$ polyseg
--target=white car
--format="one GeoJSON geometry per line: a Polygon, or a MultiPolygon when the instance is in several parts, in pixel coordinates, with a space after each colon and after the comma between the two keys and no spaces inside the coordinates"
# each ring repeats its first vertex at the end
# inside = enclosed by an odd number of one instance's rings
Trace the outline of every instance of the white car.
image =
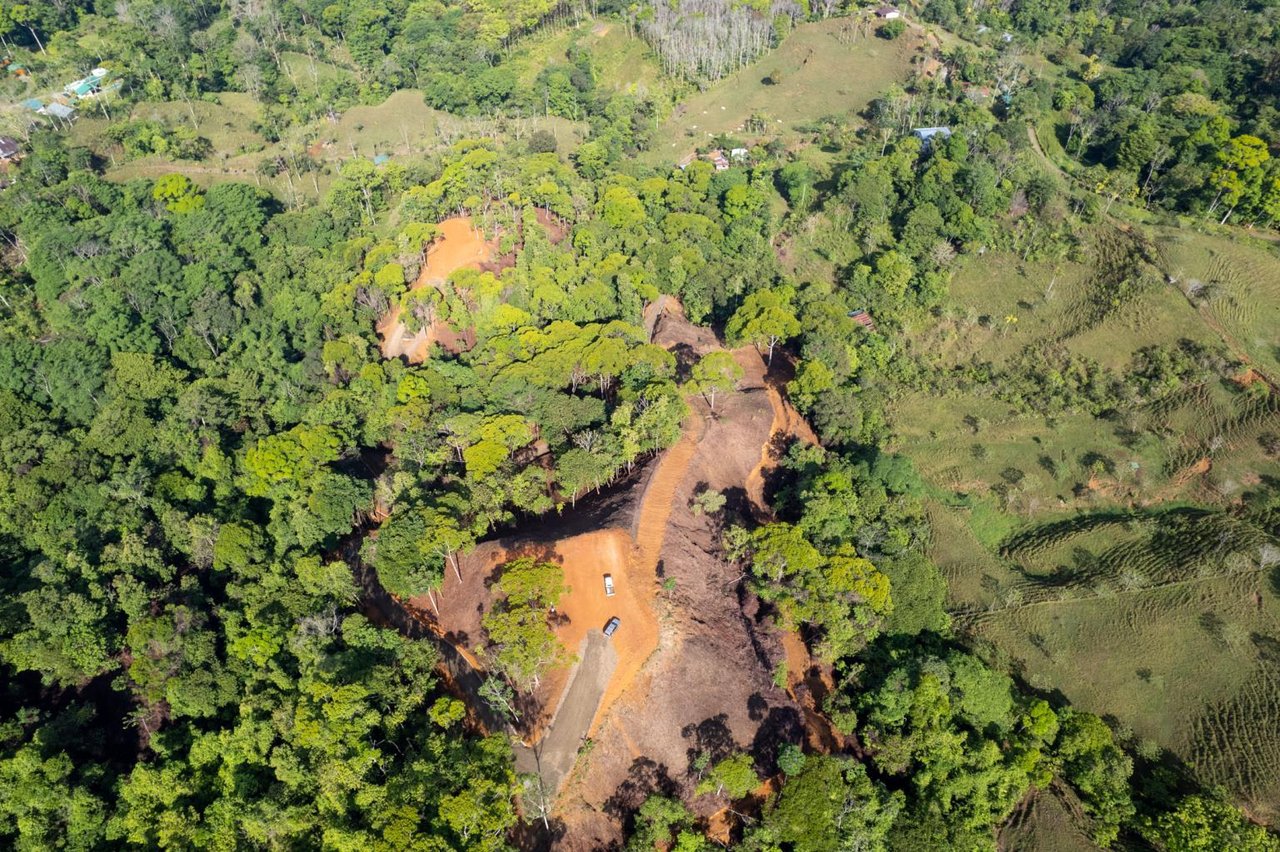
{"type": "Polygon", "coordinates": [[[614,596],[615,592],[612,575],[607,573],[603,575],[605,591],[606,596],[610,597],[614,596]]]}

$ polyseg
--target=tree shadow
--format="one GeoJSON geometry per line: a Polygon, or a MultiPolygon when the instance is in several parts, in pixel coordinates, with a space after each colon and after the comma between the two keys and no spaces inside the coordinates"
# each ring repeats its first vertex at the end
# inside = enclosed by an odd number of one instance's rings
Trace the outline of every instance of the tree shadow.
{"type": "Polygon", "coordinates": [[[753,721],[759,721],[763,719],[767,710],[769,709],[768,703],[759,692],[754,692],[748,699],[747,707],[749,718],[753,721]]]}
{"type": "Polygon", "coordinates": [[[542,820],[531,816],[525,817],[531,821],[516,824],[510,837],[513,847],[524,852],[546,852],[559,846],[566,836],[567,828],[563,820],[551,817],[546,825],[542,820]]]}
{"type": "Polygon", "coordinates": [[[686,725],[681,731],[681,737],[692,741],[692,746],[686,750],[690,774],[694,774],[696,764],[701,756],[706,756],[709,764],[717,763],[734,753],[738,748],[727,723],[728,715],[723,713],[694,724],[686,725]]]}
{"type": "Polygon", "coordinates": [[[739,486],[733,486],[723,490],[721,494],[725,499],[725,503],[722,513],[724,521],[724,526],[730,526],[734,522],[745,522],[752,527],[756,523],[755,514],[755,508],[744,488],[739,486]]]}
{"type": "Polygon", "coordinates": [[[635,815],[646,799],[655,794],[668,797],[677,797],[681,787],[670,775],[666,766],[646,757],[635,758],[624,779],[602,806],[605,813],[622,823],[624,836],[628,836],[633,832],[635,815]]]}
{"type": "Polygon", "coordinates": [[[688,380],[693,365],[697,363],[699,357],[693,346],[685,342],[676,344],[671,350],[676,359],[676,374],[678,382],[682,383],[688,380]]]}
{"type": "Polygon", "coordinates": [[[803,722],[798,711],[791,707],[773,707],[769,711],[754,738],[750,751],[755,761],[757,770],[763,775],[770,776],[778,772],[777,760],[783,746],[788,744],[799,746],[804,742],[805,734],[803,722]]]}

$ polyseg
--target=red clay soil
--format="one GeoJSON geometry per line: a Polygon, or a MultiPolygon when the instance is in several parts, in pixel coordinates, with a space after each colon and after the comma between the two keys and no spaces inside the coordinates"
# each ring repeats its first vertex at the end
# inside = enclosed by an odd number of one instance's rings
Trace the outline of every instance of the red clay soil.
{"type": "MultiPolygon", "coordinates": [[[[439,235],[429,248],[425,263],[410,291],[430,286],[440,288],[451,273],[462,268],[482,268],[490,259],[496,247],[495,241],[486,241],[482,232],[475,228],[469,217],[452,217],[436,225],[439,235]]],[[[408,334],[401,318],[399,306],[394,306],[378,323],[377,330],[382,339],[382,354],[384,358],[405,357],[409,363],[423,363],[435,344],[455,353],[465,348],[465,342],[459,334],[439,319],[413,335],[408,334]]]]}
{"type": "MultiPolygon", "coordinates": [[[[593,748],[576,765],[561,789],[555,815],[560,824],[553,847],[568,850],[607,848],[620,842],[625,821],[652,791],[684,797],[703,820],[709,820],[724,804],[713,796],[694,797],[693,757],[702,752],[717,760],[736,750],[750,750],[762,775],[775,773],[777,752],[784,743],[804,744],[814,705],[793,682],[791,691],[773,685],[773,672],[788,657],[779,633],[742,582],[742,570],[721,556],[722,519],[691,512],[693,496],[708,487],[727,496],[729,512],[760,516],[747,488],[773,460],[768,447],[779,430],[804,435],[781,398],[767,386],[763,361],[753,348],[733,352],[746,373],[737,390],[718,400],[714,417],[700,398],[690,400],[693,411],[680,441],[657,461],[634,488],[641,497],[623,500],[588,533],[557,536],[555,520],[521,538],[486,543],[462,560],[462,582],[449,570],[439,599],[439,628],[455,643],[475,651],[482,638],[480,623],[499,564],[515,555],[532,555],[562,563],[571,590],[561,601],[557,634],[574,651],[587,631],[598,630],[610,615],[619,615],[623,624],[614,637],[619,660],[590,727],[593,748]],[[613,573],[617,596],[605,599],[601,574],[613,573]]],[[[675,351],[684,363],[720,346],[712,333],[685,322],[677,306],[655,318],[654,341],[675,351]]],[[[569,669],[546,676],[537,692],[536,724],[545,725],[568,681],[569,669]]],[[[419,611],[432,615],[430,602],[424,597],[411,602],[419,611]]],[[[794,671],[802,677],[808,667],[797,661],[794,671]]]]}
{"type": "MultiPolygon", "coordinates": [[[[782,394],[779,389],[790,374],[790,370],[780,370],[772,376],[756,349],[747,347],[735,352],[735,359],[743,366],[747,376],[755,379],[765,385],[773,413],[773,421],[769,440],[762,446],[759,464],[749,475],[746,485],[748,497],[761,512],[768,514],[769,510],[764,491],[765,475],[778,465],[781,453],[791,438],[810,445],[817,445],[820,441],[808,423],[782,394]]],[[[785,366],[780,361],[778,367],[785,366]]]]}
{"type": "MultiPolygon", "coordinates": [[[[751,750],[762,773],[773,773],[780,745],[805,741],[803,708],[771,681],[774,669],[786,656],[769,619],[758,620],[758,603],[741,585],[741,570],[720,555],[720,520],[691,512],[692,496],[706,487],[724,492],[734,510],[751,513],[745,487],[773,430],[774,412],[763,380],[765,369],[753,349],[735,352],[748,368],[738,391],[727,395],[713,418],[700,399],[692,402],[706,429],[673,493],[665,532],[658,547],[657,573],[671,585],[659,592],[660,643],[629,689],[598,718],[593,748],[562,791],[556,811],[564,827],[554,848],[570,850],[606,848],[620,841],[624,820],[654,791],[685,797],[701,818],[709,820],[724,803],[712,796],[692,797],[696,779],[690,763],[700,751],[718,759],[735,750],[751,750]]],[[[715,346],[714,337],[676,315],[660,317],[654,340],[677,351],[683,346],[699,354],[715,346]]],[[[644,507],[668,501],[644,500],[635,528],[645,537],[644,507]]]]}
{"type": "Polygon", "coordinates": [[[570,231],[568,223],[546,210],[538,208],[535,215],[537,223],[545,229],[549,240],[553,245],[557,245],[567,237],[570,231]]]}

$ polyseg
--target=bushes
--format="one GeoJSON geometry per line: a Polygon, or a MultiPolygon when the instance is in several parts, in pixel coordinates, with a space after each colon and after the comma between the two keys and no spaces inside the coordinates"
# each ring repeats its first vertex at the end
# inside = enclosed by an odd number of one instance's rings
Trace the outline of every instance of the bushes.
{"type": "Polygon", "coordinates": [[[876,33],[878,37],[887,40],[895,40],[901,36],[906,30],[906,22],[900,19],[896,19],[887,21],[876,29],[876,33]]]}
{"type": "Polygon", "coordinates": [[[199,160],[212,153],[212,145],[209,139],[198,135],[190,128],[185,126],[169,127],[155,120],[131,120],[114,124],[108,128],[107,136],[122,146],[128,159],[152,155],[166,156],[176,159],[199,160]]]}

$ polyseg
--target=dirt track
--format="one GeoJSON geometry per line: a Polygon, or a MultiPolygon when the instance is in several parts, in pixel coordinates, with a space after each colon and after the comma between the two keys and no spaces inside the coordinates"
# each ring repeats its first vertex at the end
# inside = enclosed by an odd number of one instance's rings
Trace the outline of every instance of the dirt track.
{"type": "MultiPolygon", "coordinates": [[[[721,518],[696,514],[689,508],[694,494],[706,488],[725,494],[730,513],[754,515],[758,512],[748,494],[748,480],[762,479],[762,462],[775,463],[774,427],[790,418],[785,408],[776,409],[765,380],[765,367],[758,353],[748,348],[733,352],[746,371],[737,391],[718,401],[714,418],[700,400],[693,401],[701,423],[699,440],[689,442],[687,463],[683,458],[683,441],[663,459],[682,462],[670,465],[670,478],[655,473],[633,518],[640,553],[654,562],[660,630],[659,646],[618,699],[603,703],[592,737],[595,746],[571,775],[557,802],[558,828],[549,842],[555,849],[592,850],[617,845],[628,819],[651,792],[685,797],[701,817],[709,818],[724,804],[711,797],[692,797],[697,778],[690,765],[698,753],[717,759],[744,748],[752,754],[762,774],[774,771],[780,745],[804,741],[805,711],[788,692],[773,685],[773,670],[786,656],[777,634],[741,581],[741,569],[720,556],[721,518]]],[[[656,319],[655,342],[689,356],[701,355],[719,345],[712,335],[673,314],[656,319]]]]}

